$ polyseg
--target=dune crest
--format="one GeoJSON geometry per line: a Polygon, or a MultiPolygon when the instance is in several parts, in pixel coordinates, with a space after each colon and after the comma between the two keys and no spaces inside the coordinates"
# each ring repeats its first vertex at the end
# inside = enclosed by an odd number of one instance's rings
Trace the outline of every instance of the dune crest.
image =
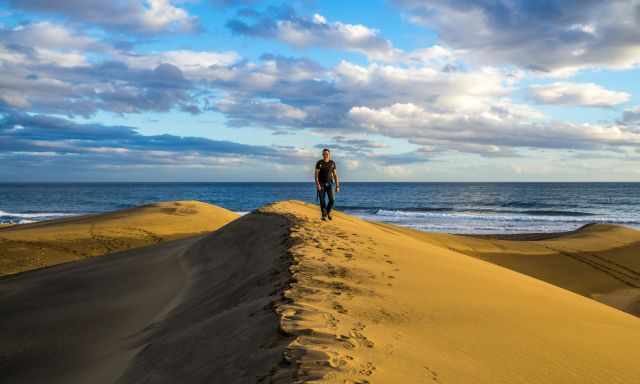
{"type": "Polygon", "coordinates": [[[316,207],[297,201],[285,201],[265,207],[258,211],[288,216],[292,221],[290,254],[292,258],[290,286],[275,306],[283,332],[294,337],[284,354],[292,366],[283,370],[295,369],[296,382],[331,383],[471,383],[531,383],[535,382],[628,383],[640,377],[640,370],[636,358],[640,345],[640,322],[637,318],[555,286],[463,254],[413,235],[400,228],[368,222],[337,212],[332,222],[320,222],[316,207]]]}
{"type": "Polygon", "coordinates": [[[138,207],[100,214],[86,215],[27,224],[8,226],[0,229],[0,276],[6,275],[125,250],[212,231],[240,216],[235,213],[219,207],[197,201],[169,201],[145,205],[138,207]]]}

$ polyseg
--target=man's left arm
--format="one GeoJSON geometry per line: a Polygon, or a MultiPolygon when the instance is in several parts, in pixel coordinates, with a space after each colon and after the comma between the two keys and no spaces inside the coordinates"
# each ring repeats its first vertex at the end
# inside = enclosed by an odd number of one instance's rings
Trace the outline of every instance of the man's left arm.
{"type": "Polygon", "coordinates": [[[335,167],[334,166],[332,173],[333,171],[333,176],[336,183],[336,187],[335,188],[336,192],[339,192],[340,190],[340,184],[337,172],[335,167]]]}

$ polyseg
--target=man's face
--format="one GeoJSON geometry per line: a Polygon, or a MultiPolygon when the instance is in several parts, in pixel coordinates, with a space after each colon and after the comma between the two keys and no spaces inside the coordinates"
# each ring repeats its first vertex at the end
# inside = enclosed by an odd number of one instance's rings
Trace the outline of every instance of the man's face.
{"type": "Polygon", "coordinates": [[[327,151],[323,151],[322,154],[324,160],[328,160],[329,158],[329,152],[327,151]]]}

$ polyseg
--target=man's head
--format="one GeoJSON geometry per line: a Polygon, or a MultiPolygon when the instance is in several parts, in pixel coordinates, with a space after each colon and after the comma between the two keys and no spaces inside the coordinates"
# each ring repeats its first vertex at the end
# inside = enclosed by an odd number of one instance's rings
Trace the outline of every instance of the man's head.
{"type": "Polygon", "coordinates": [[[328,148],[324,148],[322,151],[322,156],[324,160],[326,160],[330,159],[330,150],[328,148]]]}

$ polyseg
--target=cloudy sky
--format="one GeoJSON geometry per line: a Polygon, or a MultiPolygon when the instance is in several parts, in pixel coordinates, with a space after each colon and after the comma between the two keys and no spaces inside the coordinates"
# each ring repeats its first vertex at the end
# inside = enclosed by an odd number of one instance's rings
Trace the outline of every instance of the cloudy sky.
{"type": "Polygon", "coordinates": [[[331,148],[344,181],[640,181],[640,0],[436,0],[300,1],[270,2],[255,0],[6,0],[0,3],[0,181],[308,181],[323,146],[331,148]]]}

